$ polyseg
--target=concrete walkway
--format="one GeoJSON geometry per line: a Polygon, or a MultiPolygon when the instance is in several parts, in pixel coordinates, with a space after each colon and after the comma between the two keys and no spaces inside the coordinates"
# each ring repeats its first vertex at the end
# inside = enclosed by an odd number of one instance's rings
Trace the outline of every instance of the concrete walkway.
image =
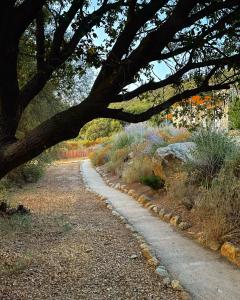
{"type": "Polygon", "coordinates": [[[100,176],[91,165],[90,160],[84,160],[81,164],[81,170],[86,183],[94,191],[106,197],[114,208],[129,221],[129,222],[145,239],[150,244],[152,249],[174,278],[179,279],[183,286],[190,292],[194,299],[215,300],[240,300],[240,270],[223,259],[216,253],[206,250],[193,241],[174,231],[172,227],[154,216],[129,196],[106,185],[100,176]]]}

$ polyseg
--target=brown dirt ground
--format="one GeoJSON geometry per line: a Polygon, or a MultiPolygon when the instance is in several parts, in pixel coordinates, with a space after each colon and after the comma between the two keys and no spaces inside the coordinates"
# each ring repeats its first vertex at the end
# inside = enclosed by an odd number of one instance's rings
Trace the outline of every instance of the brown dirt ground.
{"type": "Polygon", "coordinates": [[[13,217],[0,220],[0,228],[1,232],[0,241],[1,245],[0,252],[0,299],[24,300],[29,299],[127,299],[180,299],[179,293],[168,287],[164,286],[161,279],[147,264],[140,252],[138,244],[130,231],[115,217],[110,212],[101,201],[97,200],[95,196],[84,189],[79,171],[79,163],[69,163],[51,166],[42,180],[36,184],[29,185],[9,195],[9,200],[12,205],[21,203],[30,208],[32,212],[31,216],[21,217],[13,217]],[[131,255],[138,255],[134,260],[131,255]]]}

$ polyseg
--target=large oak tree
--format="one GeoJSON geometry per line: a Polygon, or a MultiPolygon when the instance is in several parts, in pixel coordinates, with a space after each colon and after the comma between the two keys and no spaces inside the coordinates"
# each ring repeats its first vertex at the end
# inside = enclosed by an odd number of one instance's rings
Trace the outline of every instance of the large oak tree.
{"type": "Polygon", "coordinates": [[[76,137],[84,124],[98,117],[114,118],[129,122],[138,122],[146,120],[168,108],[174,104],[199,93],[216,90],[227,89],[238,80],[240,60],[240,5],[239,0],[214,0],[210,1],[182,0],[107,0],[97,1],[79,0],[2,0],[0,4],[0,178],[12,169],[36,156],[48,148],[64,140],[76,137]],[[70,66],[80,77],[84,68],[94,66],[99,68],[99,72],[88,96],[81,103],[53,116],[29,132],[21,139],[16,139],[16,132],[24,110],[45,85],[56,76],[63,76],[70,66]],[[143,94],[169,85],[177,87],[175,95],[139,114],[132,114],[121,109],[115,109],[109,104],[130,100],[143,94]],[[25,44],[21,48],[27,48],[31,44],[30,57],[35,60],[34,68],[24,82],[20,84],[18,73],[20,54],[19,45],[23,40],[25,44]],[[158,79],[154,75],[152,65],[166,63],[171,71],[165,79],[158,79]],[[106,39],[100,46],[97,37],[100,31],[106,39]],[[135,82],[141,83],[132,91],[126,87],[135,82]],[[191,80],[191,88],[181,84],[183,80],[191,80]]]}

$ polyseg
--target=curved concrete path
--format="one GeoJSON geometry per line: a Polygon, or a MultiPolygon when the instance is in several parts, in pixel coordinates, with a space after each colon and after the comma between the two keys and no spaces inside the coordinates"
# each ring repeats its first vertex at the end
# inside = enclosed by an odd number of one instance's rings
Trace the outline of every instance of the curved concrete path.
{"type": "Polygon", "coordinates": [[[150,245],[152,249],[174,278],[179,279],[185,288],[190,292],[194,299],[215,300],[240,300],[240,270],[223,259],[216,253],[206,250],[196,243],[173,230],[171,226],[155,217],[147,210],[142,207],[133,199],[127,195],[106,185],[100,176],[91,165],[90,160],[84,160],[81,164],[81,170],[86,183],[92,190],[108,198],[109,201],[116,211],[126,218],[131,225],[141,234],[150,245]]]}

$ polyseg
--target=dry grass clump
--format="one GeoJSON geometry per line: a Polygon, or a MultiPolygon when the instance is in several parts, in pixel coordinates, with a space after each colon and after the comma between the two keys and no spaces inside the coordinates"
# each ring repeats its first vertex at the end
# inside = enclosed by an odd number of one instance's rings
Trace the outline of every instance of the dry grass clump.
{"type": "Polygon", "coordinates": [[[112,147],[111,144],[106,144],[105,146],[101,147],[90,153],[89,157],[92,162],[94,166],[98,166],[103,165],[109,160],[109,155],[112,147]]]}
{"type": "Polygon", "coordinates": [[[203,229],[206,239],[211,240],[215,240],[220,242],[229,241],[240,243],[240,179],[233,174],[234,170],[230,171],[228,167],[225,168],[227,169],[223,169],[217,178],[214,180],[210,189],[205,191],[201,198],[201,201],[198,203],[197,212],[202,218],[203,224],[203,229]]]}
{"type": "Polygon", "coordinates": [[[138,182],[142,176],[149,176],[153,174],[153,170],[152,161],[149,157],[145,156],[146,157],[137,157],[132,160],[131,163],[126,166],[123,170],[122,177],[125,182],[128,183],[138,182]]]}
{"type": "Polygon", "coordinates": [[[166,187],[168,195],[170,200],[180,204],[182,204],[188,209],[192,209],[198,200],[200,189],[199,187],[189,184],[188,180],[188,176],[186,172],[182,171],[180,171],[175,174],[175,175],[170,177],[166,177],[166,187]]]}
{"type": "Polygon", "coordinates": [[[121,176],[123,168],[124,168],[124,162],[128,160],[129,148],[127,147],[123,147],[125,148],[118,149],[114,151],[114,150],[112,151],[110,155],[109,162],[106,164],[108,171],[112,172],[114,174],[121,176]]]}
{"type": "Polygon", "coordinates": [[[162,127],[159,131],[159,134],[162,139],[168,144],[178,143],[179,142],[183,142],[189,139],[191,135],[191,134],[187,129],[183,128],[178,129],[171,126],[163,128],[162,127]]]}

